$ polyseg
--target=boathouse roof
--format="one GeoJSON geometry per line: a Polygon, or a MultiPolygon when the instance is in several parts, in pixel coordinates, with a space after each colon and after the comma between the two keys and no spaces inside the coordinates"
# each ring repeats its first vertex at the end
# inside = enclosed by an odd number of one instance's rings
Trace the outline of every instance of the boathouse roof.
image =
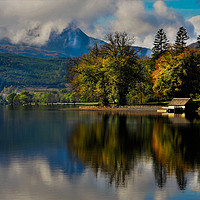
{"type": "Polygon", "coordinates": [[[173,98],[172,101],[167,105],[170,106],[184,106],[192,99],[190,98],[173,98]]]}

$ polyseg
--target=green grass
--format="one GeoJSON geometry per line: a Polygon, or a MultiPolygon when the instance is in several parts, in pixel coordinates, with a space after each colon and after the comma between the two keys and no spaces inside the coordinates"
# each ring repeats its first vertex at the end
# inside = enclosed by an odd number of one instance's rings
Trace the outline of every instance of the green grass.
{"type": "MultiPolygon", "coordinates": [[[[94,102],[84,103],[85,102],[81,103],[82,102],[76,103],[61,103],[57,102],[59,103],[51,103],[53,104],[49,103],[48,104],[48,105],[98,105],[100,104],[98,102],[94,102]]],[[[48,103],[38,103],[38,105],[47,105],[47,104],[48,103]]],[[[35,105],[35,103],[30,104],[33,105],[35,105]]]]}
{"type": "Polygon", "coordinates": [[[151,102],[145,103],[148,105],[166,105],[170,103],[170,101],[162,101],[160,102],[151,102]]]}

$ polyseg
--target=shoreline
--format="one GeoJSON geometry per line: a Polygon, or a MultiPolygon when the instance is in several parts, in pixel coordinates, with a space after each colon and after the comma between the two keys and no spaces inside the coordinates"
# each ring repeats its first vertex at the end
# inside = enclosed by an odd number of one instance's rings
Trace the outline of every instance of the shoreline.
{"type": "Polygon", "coordinates": [[[157,110],[165,110],[161,107],[163,106],[150,106],[146,105],[148,106],[130,106],[114,107],[108,107],[92,106],[80,106],[77,108],[65,108],[60,110],[73,111],[99,111],[116,112],[122,111],[135,112],[143,112],[154,113],[158,113],[157,110]]]}

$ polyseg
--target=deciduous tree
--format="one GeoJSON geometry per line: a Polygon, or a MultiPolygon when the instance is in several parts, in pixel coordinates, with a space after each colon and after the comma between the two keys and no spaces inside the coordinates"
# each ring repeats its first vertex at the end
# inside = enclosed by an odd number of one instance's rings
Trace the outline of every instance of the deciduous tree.
{"type": "Polygon", "coordinates": [[[13,104],[14,102],[13,103],[14,97],[18,94],[14,93],[9,94],[6,98],[6,100],[7,100],[9,104],[13,104]]]}
{"type": "Polygon", "coordinates": [[[132,45],[134,41],[134,37],[129,37],[127,33],[120,33],[118,32],[109,34],[104,38],[109,42],[99,48],[96,44],[89,54],[81,57],[79,63],[76,67],[72,69],[73,78],[72,80],[72,84],[77,93],[82,95],[86,93],[90,94],[99,98],[104,105],[107,105],[109,97],[113,98],[118,100],[118,105],[125,105],[127,102],[126,97],[131,87],[134,87],[134,84],[139,77],[140,76],[141,68],[137,61],[138,58],[134,49],[132,45]]]}
{"type": "Polygon", "coordinates": [[[199,94],[200,88],[200,51],[193,49],[185,49],[182,53],[177,54],[175,49],[174,51],[173,47],[169,52],[169,53],[164,55],[157,60],[156,65],[156,69],[152,75],[154,86],[153,84],[153,89],[155,93],[158,97],[161,97],[166,99],[170,99],[174,97],[188,97],[192,94],[199,94]]]}

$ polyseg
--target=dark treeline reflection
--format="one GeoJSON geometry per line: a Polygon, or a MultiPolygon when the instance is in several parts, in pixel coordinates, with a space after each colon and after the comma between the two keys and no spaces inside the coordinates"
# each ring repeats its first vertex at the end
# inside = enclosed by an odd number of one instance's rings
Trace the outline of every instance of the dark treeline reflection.
{"type": "Polygon", "coordinates": [[[200,139],[200,129],[199,125],[189,124],[182,126],[172,126],[172,124],[162,123],[162,121],[157,121],[154,125],[152,135],[152,152],[154,153],[155,171],[155,177],[157,182],[160,187],[163,187],[166,182],[167,176],[169,174],[175,173],[180,190],[185,190],[187,183],[187,173],[196,170],[200,170],[200,147],[199,143],[200,139]]]}
{"type": "Polygon", "coordinates": [[[137,156],[142,154],[142,152],[150,150],[149,146],[150,135],[148,134],[150,127],[148,126],[143,127],[143,118],[136,118],[130,123],[134,123],[134,127],[133,125],[128,126],[129,122],[126,115],[112,115],[104,114],[99,118],[91,123],[82,123],[74,132],[69,143],[69,147],[72,153],[74,153],[85,165],[89,165],[97,174],[99,170],[109,177],[110,184],[111,183],[115,182],[116,185],[124,185],[126,180],[127,175],[129,175],[131,169],[134,168],[134,162],[137,156]],[[139,133],[143,128],[143,135],[139,133]]]}
{"type": "Polygon", "coordinates": [[[187,185],[187,177],[189,172],[200,171],[200,147],[199,143],[200,139],[200,126],[193,123],[175,125],[167,117],[163,118],[158,116],[141,116],[122,114],[114,114],[112,115],[104,113],[93,119],[91,123],[89,119],[79,124],[73,132],[68,141],[69,152],[83,163],[83,165],[88,166],[93,169],[97,176],[99,172],[108,178],[111,185],[113,183],[117,186],[122,186],[127,184],[127,180],[137,163],[141,161],[144,158],[153,160],[153,169],[157,186],[163,188],[167,181],[167,177],[174,174],[176,177],[178,186],[180,190],[185,190],[187,185]]]}

